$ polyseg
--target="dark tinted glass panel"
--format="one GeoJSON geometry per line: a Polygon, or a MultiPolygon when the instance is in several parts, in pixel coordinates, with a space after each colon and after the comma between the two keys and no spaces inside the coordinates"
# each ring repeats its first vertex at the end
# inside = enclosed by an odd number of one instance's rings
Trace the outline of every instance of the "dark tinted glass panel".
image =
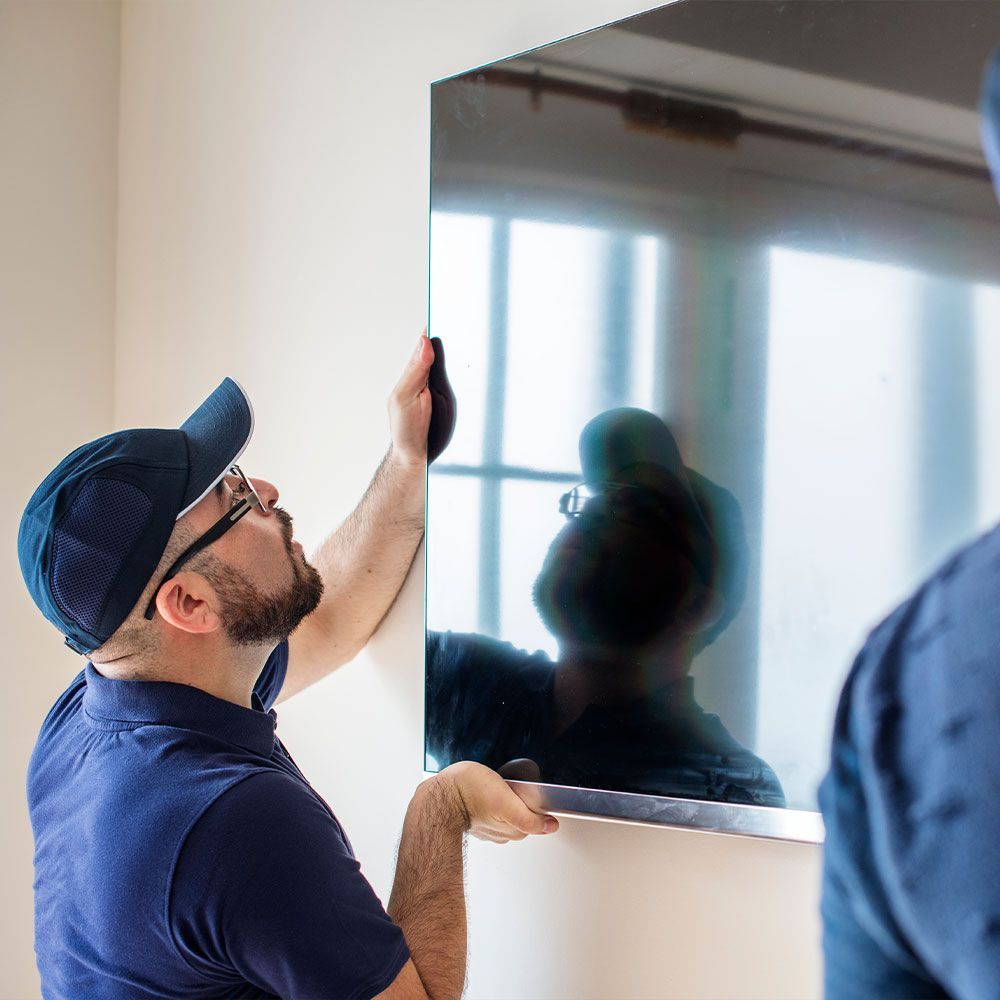
{"type": "Polygon", "coordinates": [[[454,78],[433,86],[431,335],[444,338],[459,410],[456,438],[430,472],[428,514],[427,767],[473,758],[517,777],[565,786],[810,810],[824,769],[836,695],[864,635],[954,549],[1000,516],[1000,278],[998,210],[979,147],[976,105],[980,71],[1000,30],[1000,5],[978,2],[687,0],[454,78]]]}

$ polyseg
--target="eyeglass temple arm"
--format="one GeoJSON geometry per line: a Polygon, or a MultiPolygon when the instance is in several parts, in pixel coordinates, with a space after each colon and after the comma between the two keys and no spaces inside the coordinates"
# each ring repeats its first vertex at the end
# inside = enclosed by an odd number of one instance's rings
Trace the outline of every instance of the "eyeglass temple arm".
{"type": "Polygon", "coordinates": [[[204,534],[183,551],[165,573],[155,589],[144,614],[145,620],[151,620],[155,612],[155,598],[162,584],[171,578],[182,564],[192,556],[219,538],[254,507],[261,502],[254,492],[232,510],[221,518],[204,534]]]}

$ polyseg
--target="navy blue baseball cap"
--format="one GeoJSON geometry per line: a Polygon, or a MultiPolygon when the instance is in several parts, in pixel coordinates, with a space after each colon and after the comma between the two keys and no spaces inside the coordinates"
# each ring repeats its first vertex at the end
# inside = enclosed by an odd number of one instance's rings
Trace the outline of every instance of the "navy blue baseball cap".
{"type": "Polygon", "coordinates": [[[185,515],[217,485],[248,446],[254,427],[253,408],[241,385],[227,377],[178,429],[141,428],[119,431],[80,446],[61,461],[36,489],[22,515],[18,536],[18,558],[27,589],[44,616],[64,634],[66,645],[83,655],[106,642],[132,611],[157,567],[177,520],[185,515]]]}

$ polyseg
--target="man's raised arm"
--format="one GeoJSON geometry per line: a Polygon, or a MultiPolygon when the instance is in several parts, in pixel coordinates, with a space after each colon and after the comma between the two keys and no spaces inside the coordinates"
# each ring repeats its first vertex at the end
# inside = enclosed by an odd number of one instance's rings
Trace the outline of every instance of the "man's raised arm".
{"type": "Polygon", "coordinates": [[[338,528],[330,534],[310,559],[324,580],[324,596],[319,606],[290,637],[288,669],[278,700],[282,700],[313,683],[350,660],[364,647],[391,607],[403,583],[423,535],[425,479],[428,434],[432,409],[429,378],[435,350],[424,334],[388,401],[392,443],[359,504],[338,528]]]}

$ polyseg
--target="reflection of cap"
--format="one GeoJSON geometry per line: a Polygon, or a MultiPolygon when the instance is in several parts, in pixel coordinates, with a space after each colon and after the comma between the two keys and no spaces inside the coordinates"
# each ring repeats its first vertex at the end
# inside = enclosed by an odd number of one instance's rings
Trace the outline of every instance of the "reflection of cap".
{"type": "Polygon", "coordinates": [[[653,413],[637,408],[618,408],[605,411],[588,422],[580,435],[581,466],[586,483],[617,482],[644,486],[676,503],[679,515],[684,517],[694,544],[699,574],[723,599],[725,607],[721,619],[702,638],[703,645],[711,642],[729,623],[738,611],[745,595],[748,564],[748,549],[739,505],[731,493],[683,464],[677,443],[665,422],[653,413]]]}
{"type": "Polygon", "coordinates": [[[132,429],[115,432],[79,447],[59,463],[34,492],[21,517],[18,539],[18,558],[28,590],[44,616],[66,635],[66,644],[80,654],[94,650],[112,635],[134,607],[159,563],[176,522],[216,486],[247,447],[253,430],[253,412],[245,392],[234,380],[226,378],[178,429],[132,429]]]}
{"type": "Polygon", "coordinates": [[[724,599],[722,614],[712,627],[699,634],[699,643],[702,648],[711,643],[726,629],[738,612],[745,598],[749,565],[749,552],[742,512],[736,499],[731,492],[688,467],[686,471],[700,508],[705,513],[713,540],[713,589],[724,599]]]}
{"type": "Polygon", "coordinates": [[[579,447],[584,480],[589,484],[604,482],[628,483],[648,488],[677,504],[681,515],[690,520],[690,527],[710,536],[709,526],[694,494],[675,439],[664,421],[651,412],[636,408],[622,407],[605,411],[589,421],[581,433],[579,447]]]}

